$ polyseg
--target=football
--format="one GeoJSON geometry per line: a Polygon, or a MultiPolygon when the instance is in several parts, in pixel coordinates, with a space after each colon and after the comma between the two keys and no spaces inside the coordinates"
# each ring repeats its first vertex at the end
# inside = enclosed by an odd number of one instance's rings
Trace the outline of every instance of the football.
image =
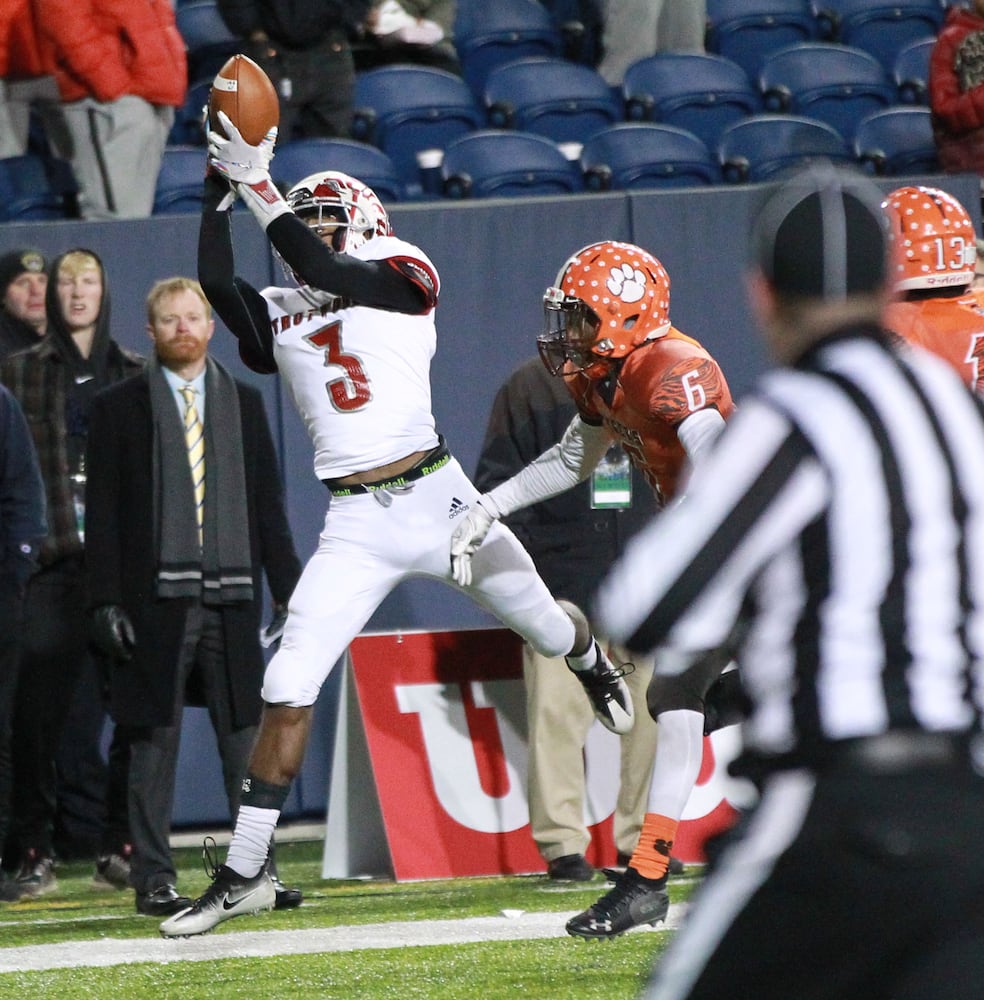
{"type": "Polygon", "coordinates": [[[208,104],[209,128],[226,135],[218,119],[218,111],[224,112],[249,144],[257,145],[272,127],[279,123],[279,99],[271,80],[260,66],[245,55],[237,54],[230,57],[215,76],[209,93],[208,104]]]}

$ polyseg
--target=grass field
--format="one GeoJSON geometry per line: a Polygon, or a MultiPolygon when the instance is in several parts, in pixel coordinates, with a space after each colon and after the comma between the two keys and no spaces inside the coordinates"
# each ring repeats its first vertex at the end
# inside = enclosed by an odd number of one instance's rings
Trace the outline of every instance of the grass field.
{"type": "MultiPolygon", "coordinates": [[[[588,905],[607,888],[603,878],[581,885],[553,883],[544,876],[477,878],[406,883],[320,879],[321,845],[316,841],[278,842],[278,864],[284,882],[304,888],[306,901],[300,909],[237,918],[203,938],[162,942],[157,933],[158,920],[136,915],[132,893],[91,887],[92,864],[74,863],[58,867],[59,892],[38,899],[0,906],[0,964],[0,998],[105,998],[115,1000],[177,1000],[181,998],[377,998],[514,1000],[518,993],[539,1000],[620,1000],[636,997],[654,960],[672,931],[634,932],[612,942],[586,942],[566,937],[380,947],[374,940],[377,925],[411,923],[415,943],[432,921],[456,921],[472,917],[501,917],[502,913],[556,914],[559,930],[569,914],[588,905]],[[293,939],[319,940],[318,929],[328,934],[349,926],[354,950],[292,954],[293,939]],[[100,967],[103,946],[110,943],[125,956],[100,967]],[[75,967],[42,968],[54,951],[75,967]]],[[[207,885],[198,849],[178,848],[179,889],[193,896],[207,885]]],[[[671,898],[676,904],[686,899],[696,883],[696,876],[671,880],[671,898]]]]}

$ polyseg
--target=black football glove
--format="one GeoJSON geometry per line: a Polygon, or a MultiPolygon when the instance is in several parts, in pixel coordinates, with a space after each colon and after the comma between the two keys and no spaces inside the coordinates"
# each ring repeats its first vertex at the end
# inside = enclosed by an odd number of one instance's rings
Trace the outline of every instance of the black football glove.
{"type": "Polygon", "coordinates": [[[134,628],[124,609],[117,605],[104,605],[95,609],[92,615],[90,634],[92,640],[99,649],[110,658],[121,661],[127,661],[131,659],[136,640],[134,628]]]}
{"type": "Polygon", "coordinates": [[[268,648],[276,643],[279,647],[279,641],[283,633],[288,613],[287,605],[275,605],[273,609],[273,616],[269,624],[260,632],[260,640],[262,648],[268,648]]]}

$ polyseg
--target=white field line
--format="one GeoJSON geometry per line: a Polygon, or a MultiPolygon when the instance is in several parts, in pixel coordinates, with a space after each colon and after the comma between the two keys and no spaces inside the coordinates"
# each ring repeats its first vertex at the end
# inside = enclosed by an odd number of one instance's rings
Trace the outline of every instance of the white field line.
{"type": "MultiPolygon", "coordinates": [[[[181,939],[146,938],[132,939],[102,939],[0,949],[0,974],[60,968],[101,967],[139,963],[163,963],[379,949],[499,941],[566,937],[565,922],[578,911],[538,913],[508,910],[497,916],[425,921],[401,922],[296,930],[222,932],[181,939]]],[[[686,903],[672,905],[667,921],[656,929],[676,929],[686,910],[686,903]]],[[[652,928],[639,928],[630,933],[647,933],[652,928]]]]}

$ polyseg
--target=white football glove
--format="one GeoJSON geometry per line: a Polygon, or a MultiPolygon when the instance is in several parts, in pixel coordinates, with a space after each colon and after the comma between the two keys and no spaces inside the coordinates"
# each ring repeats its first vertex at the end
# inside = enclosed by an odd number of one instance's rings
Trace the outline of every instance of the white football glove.
{"type": "Polygon", "coordinates": [[[482,496],[472,504],[470,511],[452,534],[450,551],[452,574],[456,583],[463,587],[470,586],[472,579],[471,559],[483,542],[498,516],[495,503],[486,496],[482,496]]]}
{"type": "Polygon", "coordinates": [[[246,142],[236,127],[224,112],[218,111],[218,118],[226,132],[227,138],[213,129],[208,132],[208,142],[209,162],[213,168],[231,182],[254,185],[269,179],[269,167],[273,157],[278,131],[276,126],[272,127],[258,145],[253,146],[246,142]]]}

